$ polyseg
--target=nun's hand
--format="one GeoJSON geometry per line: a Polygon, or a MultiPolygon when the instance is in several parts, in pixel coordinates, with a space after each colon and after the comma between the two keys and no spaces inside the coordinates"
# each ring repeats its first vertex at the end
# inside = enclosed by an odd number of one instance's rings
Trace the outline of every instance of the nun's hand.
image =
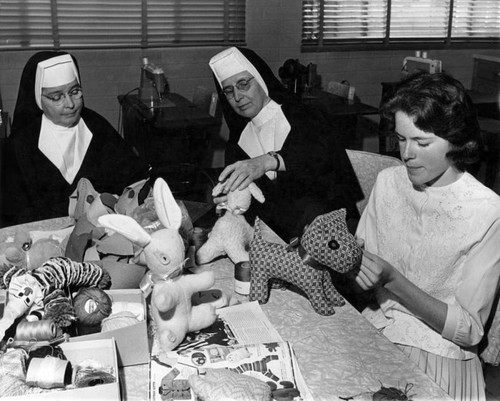
{"type": "Polygon", "coordinates": [[[224,169],[218,179],[220,183],[225,181],[224,188],[224,194],[237,189],[242,190],[248,187],[249,184],[263,176],[267,171],[273,169],[275,161],[269,155],[265,154],[254,158],[235,162],[224,169]]]}

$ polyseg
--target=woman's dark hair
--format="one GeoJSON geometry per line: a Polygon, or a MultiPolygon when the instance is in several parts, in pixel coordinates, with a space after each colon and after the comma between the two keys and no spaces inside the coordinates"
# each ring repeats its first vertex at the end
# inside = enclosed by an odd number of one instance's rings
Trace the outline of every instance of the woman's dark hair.
{"type": "Polygon", "coordinates": [[[448,141],[451,145],[451,149],[446,156],[459,170],[464,171],[479,161],[482,149],[482,141],[475,107],[462,84],[457,80],[445,73],[430,74],[422,73],[409,77],[398,84],[393,95],[381,108],[382,115],[388,118],[394,118],[394,114],[399,111],[411,116],[416,127],[423,131],[432,133],[448,141]]]}

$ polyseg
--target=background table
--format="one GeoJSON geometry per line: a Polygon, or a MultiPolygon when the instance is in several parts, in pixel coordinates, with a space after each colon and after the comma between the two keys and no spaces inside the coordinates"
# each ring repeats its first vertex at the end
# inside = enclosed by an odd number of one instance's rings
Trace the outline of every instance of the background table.
{"type": "MultiPolygon", "coordinates": [[[[450,399],[446,393],[432,381],[392,343],[381,334],[348,303],[342,307],[336,308],[336,313],[331,316],[321,316],[315,313],[307,299],[291,290],[273,289],[268,303],[261,306],[269,319],[285,341],[290,341],[293,347],[303,376],[315,400],[333,400],[378,390],[381,385],[404,389],[408,382],[414,385],[409,393],[413,400],[445,400],[450,399]]],[[[148,400],[148,364],[123,367],[120,371],[120,378],[123,400],[148,400]]],[[[199,270],[212,270],[216,277],[215,288],[221,289],[229,296],[234,297],[234,266],[226,257],[200,267],[199,270]]],[[[23,225],[30,230],[57,230],[68,226],[72,222],[68,217],[23,225]]],[[[16,226],[0,230],[0,241],[15,233],[16,226]]],[[[279,243],[279,238],[265,229],[265,237],[279,243]]]]}
{"type": "Polygon", "coordinates": [[[181,163],[198,162],[203,156],[203,152],[206,148],[205,144],[212,130],[220,130],[221,120],[211,116],[207,110],[203,110],[181,95],[176,93],[167,93],[164,104],[151,108],[144,104],[136,94],[123,95],[117,96],[121,107],[124,139],[128,142],[153,166],[166,166],[181,163]]]}
{"type": "Polygon", "coordinates": [[[349,149],[362,149],[362,133],[357,129],[360,116],[378,114],[378,108],[363,103],[358,100],[350,101],[346,98],[333,94],[323,90],[315,90],[302,97],[302,102],[321,111],[327,121],[340,135],[340,139],[344,148],[349,149]]]}

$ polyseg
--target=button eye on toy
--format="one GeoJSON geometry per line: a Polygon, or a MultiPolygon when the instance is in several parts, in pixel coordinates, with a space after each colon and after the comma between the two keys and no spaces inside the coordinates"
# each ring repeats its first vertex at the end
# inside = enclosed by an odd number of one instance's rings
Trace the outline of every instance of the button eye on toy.
{"type": "Polygon", "coordinates": [[[340,246],[338,242],[334,239],[333,239],[328,242],[328,247],[333,250],[335,250],[339,249],[340,246]]]}

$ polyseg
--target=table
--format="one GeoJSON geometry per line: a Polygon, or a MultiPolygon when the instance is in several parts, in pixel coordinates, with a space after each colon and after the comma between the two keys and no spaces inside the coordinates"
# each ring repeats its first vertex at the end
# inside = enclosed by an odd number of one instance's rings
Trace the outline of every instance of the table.
{"type": "Polygon", "coordinates": [[[302,102],[321,111],[331,126],[336,128],[341,135],[342,144],[345,148],[362,150],[362,138],[356,129],[359,116],[364,115],[371,115],[378,114],[378,108],[356,101],[351,102],[347,99],[323,90],[315,90],[302,97],[302,102]]]}
{"type": "Polygon", "coordinates": [[[139,99],[138,95],[133,94],[117,96],[122,110],[123,129],[124,139],[137,149],[138,153],[146,158],[147,162],[154,166],[163,166],[196,161],[200,161],[200,154],[205,149],[204,145],[211,130],[220,128],[221,123],[220,119],[216,119],[187,99],[179,94],[175,93],[168,93],[161,104],[152,108],[148,106],[139,99]]]}
{"type": "MultiPolygon", "coordinates": [[[[307,299],[293,291],[273,288],[269,302],[261,307],[283,339],[292,343],[302,373],[315,401],[334,400],[380,389],[381,385],[404,389],[407,382],[414,385],[410,393],[413,400],[450,400],[447,394],[424,374],[393,344],[380,333],[350,304],[337,308],[333,316],[321,316],[315,313],[307,299]]],[[[148,364],[123,367],[120,371],[122,399],[130,401],[148,400],[148,364]]],[[[234,279],[234,267],[227,257],[198,268],[202,270],[212,270],[216,277],[215,288],[221,289],[229,296],[235,296],[233,289],[234,279]]],[[[37,229],[54,230],[66,227],[70,221],[67,217],[25,225],[29,230],[37,229]]],[[[268,229],[263,234],[270,240],[277,242],[282,241],[268,229]]],[[[4,239],[6,234],[13,228],[0,229],[0,240],[4,239]]]]}

